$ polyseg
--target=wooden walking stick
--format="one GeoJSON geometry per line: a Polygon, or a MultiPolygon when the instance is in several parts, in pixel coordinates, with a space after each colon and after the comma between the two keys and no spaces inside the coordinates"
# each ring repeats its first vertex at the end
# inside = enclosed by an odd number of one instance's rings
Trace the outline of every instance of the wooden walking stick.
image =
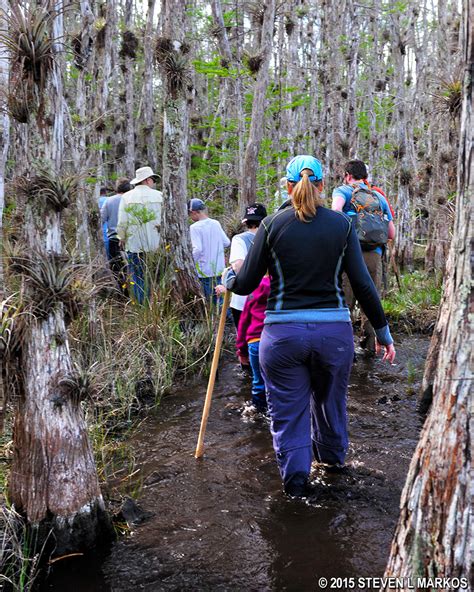
{"type": "Polygon", "coordinates": [[[195,458],[199,458],[203,455],[204,439],[211,403],[221,348],[223,337],[226,317],[231,297],[231,293],[228,289],[224,295],[224,299],[221,312],[215,346],[211,367],[206,395],[201,422],[197,445],[195,453],[195,458]]]}

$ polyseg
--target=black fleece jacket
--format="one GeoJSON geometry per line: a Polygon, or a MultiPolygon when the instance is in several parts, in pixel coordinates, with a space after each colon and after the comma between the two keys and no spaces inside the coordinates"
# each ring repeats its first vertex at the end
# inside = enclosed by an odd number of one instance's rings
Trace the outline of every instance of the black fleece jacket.
{"type": "Polygon", "coordinates": [[[284,311],[304,309],[341,309],[346,307],[342,288],[341,275],[343,271],[347,273],[355,295],[375,330],[385,328],[387,323],[377,292],[364,262],[359,242],[348,215],[319,206],[315,217],[308,222],[300,222],[296,217],[294,207],[287,207],[266,218],[262,221],[251,248],[239,273],[235,276],[230,275],[226,283],[228,288],[237,294],[246,295],[256,289],[268,268],[271,278],[271,291],[266,311],[284,311]]]}

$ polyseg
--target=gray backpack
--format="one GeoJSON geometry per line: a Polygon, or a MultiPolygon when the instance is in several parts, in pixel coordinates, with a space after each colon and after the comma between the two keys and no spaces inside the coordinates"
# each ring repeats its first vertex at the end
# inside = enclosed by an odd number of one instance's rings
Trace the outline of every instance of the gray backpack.
{"type": "Polygon", "coordinates": [[[386,244],[388,240],[388,227],[389,223],[384,214],[380,198],[376,192],[364,187],[358,185],[354,187],[351,203],[353,209],[357,214],[355,223],[357,235],[361,245],[362,250],[369,251],[386,244]]]}

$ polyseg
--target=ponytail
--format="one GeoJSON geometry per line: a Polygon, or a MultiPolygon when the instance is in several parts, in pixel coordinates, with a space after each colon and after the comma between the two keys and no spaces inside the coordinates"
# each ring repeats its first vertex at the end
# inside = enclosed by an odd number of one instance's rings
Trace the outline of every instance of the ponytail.
{"type": "Polygon", "coordinates": [[[310,181],[309,176],[313,172],[305,168],[301,173],[302,179],[295,185],[291,194],[292,201],[297,218],[302,222],[308,222],[315,217],[317,208],[323,205],[323,202],[320,196],[320,190],[310,181]]]}

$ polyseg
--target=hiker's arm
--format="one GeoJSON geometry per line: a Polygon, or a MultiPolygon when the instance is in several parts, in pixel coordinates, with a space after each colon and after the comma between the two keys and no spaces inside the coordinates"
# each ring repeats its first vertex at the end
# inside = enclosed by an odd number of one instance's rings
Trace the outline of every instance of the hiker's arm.
{"type": "Polygon", "coordinates": [[[119,245],[121,249],[125,249],[125,239],[126,239],[128,215],[125,210],[125,206],[123,198],[120,202],[118,214],[117,229],[116,229],[119,240],[119,245]]]}
{"type": "Polygon", "coordinates": [[[256,289],[267,270],[268,266],[268,256],[267,231],[263,222],[256,233],[253,245],[248,254],[239,272],[235,276],[235,270],[231,270],[228,274],[226,280],[226,287],[235,293],[241,295],[248,295],[256,289]]]}
{"type": "Polygon", "coordinates": [[[246,256],[248,252],[248,249],[243,240],[238,236],[234,236],[231,243],[230,253],[229,258],[229,262],[232,266],[233,270],[237,273],[239,272],[244,262],[246,256]]]}
{"type": "Polygon", "coordinates": [[[395,237],[395,227],[393,221],[393,215],[389,204],[386,198],[386,196],[377,189],[375,192],[379,194],[380,201],[382,206],[382,210],[389,222],[388,225],[388,239],[392,241],[395,237]]]}
{"type": "Polygon", "coordinates": [[[200,234],[198,229],[195,228],[194,225],[191,225],[190,230],[190,235],[192,246],[192,252],[194,260],[197,261],[201,255],[202,249],[202,243],[200,234]]]}
{"type": "Polygon", "coordinates": [[[343,268],[347,274],[355,296],[369,320],[373,326],[379,343],[386,346],[393,344],[386,318],[376,289],[363,258],[359,241],[356,233],[351,225],[349,232],[343,263],[343,268]]]}
{"type": "Polygon", "coordinates": [[[243,265],[244,261],[244,259],[237,259],[237,260],[230,262],[232,266],[232,269],[236,272],[234,273],[239,273],[243,265]]]}
{"type": "Polygon", "coordinates": [[[334,193],[332,197],[332,204],[331,209],[333,210],[342,212],[345,204],[345,199],[342,195],[338,193],[334,193]]]}
{"type": "Polygon", "coordinates": [[[227,235],[226,235],[224,231],[221,226],[222,237],[224,249],[230,246],[231,242],[227,235]]]}
{"type": "Polygon", "coordinates": [[[100,210],[101,221],[102,223],[106,223],[108,220],[108,214],[107,201],[105,201],[105,202],[101,209],[100,210]]]}
{"type": "Polygon", "coordinates": [[[394,240],[395,236],[395,227],[393,221],[391,220],[388,225],[388,239],[390,240],[394,240]]]}

